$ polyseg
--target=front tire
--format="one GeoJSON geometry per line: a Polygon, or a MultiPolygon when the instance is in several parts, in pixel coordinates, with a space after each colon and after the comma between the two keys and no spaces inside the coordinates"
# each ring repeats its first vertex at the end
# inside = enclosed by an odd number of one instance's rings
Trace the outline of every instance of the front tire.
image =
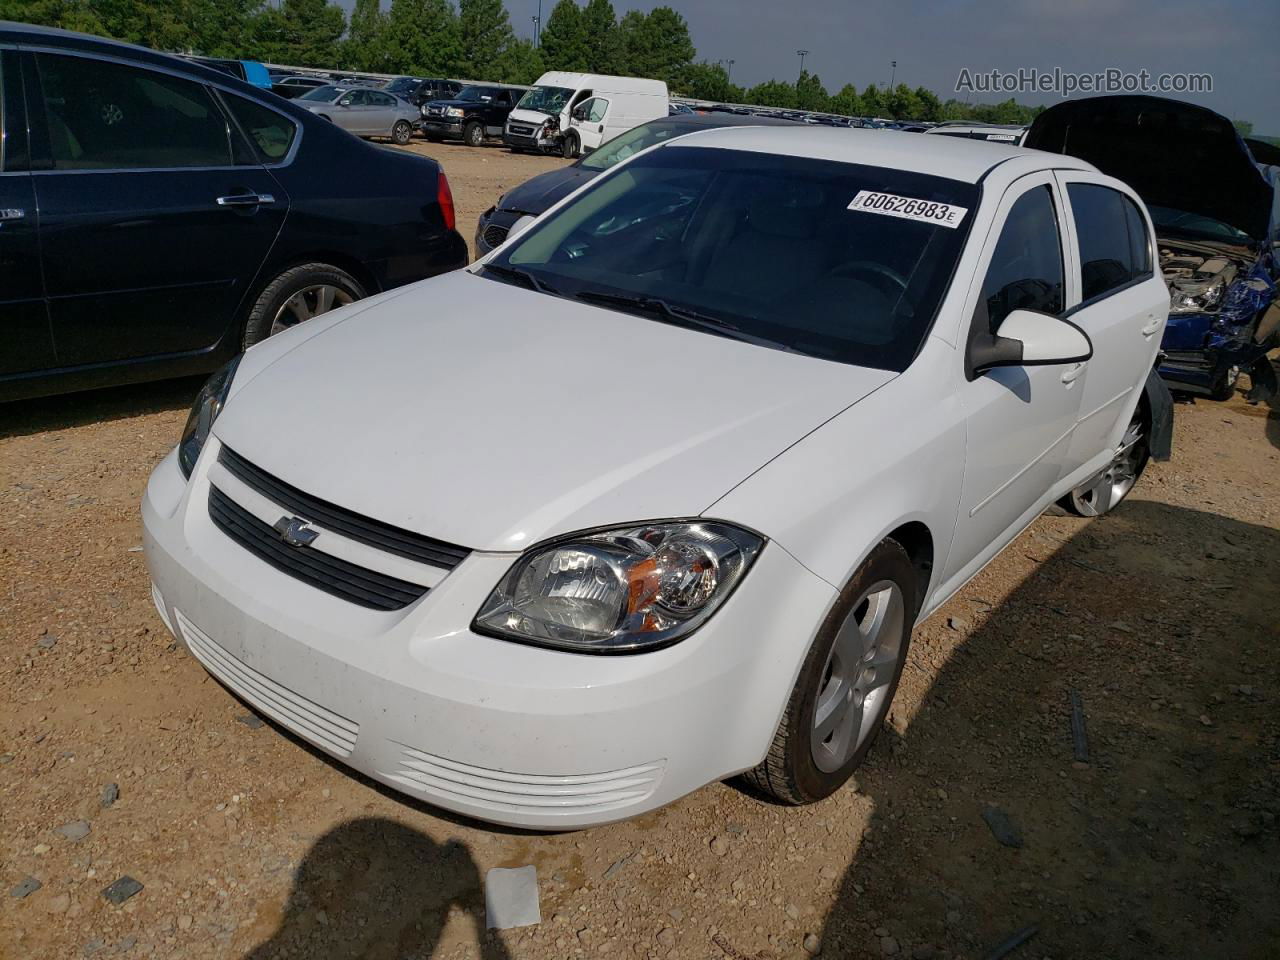
{"type": "Polygon", "coordinates": [[[1057,505],[1067,512],[1082,517],[1100,517],[1113,511],[1129,494],[1143,473],[1150,459],[1150,429],[1144,406],[1140,404],[1125,432],[1111,462],[1100,472],[1059,500],[1057,505]]]}
{"type": "Polygon", "coordinates": [[[570,131],[563,139],[561,146],[561,151],[563,159],[572,159],[576,157],[580,149],[580,141],[576,133],[570,131]]]}
{"type": "Polygon", "coordinates": [[[473,121],[466,125],[463,135],[463,139],[466,145],[470,147],[479,147],[483,145],[484,137],[484,130],[481,123],[473,121]]]}
{"type": "Polygon", "coordinates": [[[401,120],[396,122],[393,127],[391,133],[391,138],[394,143],[403,146],[409,144],[412,138],[413,130],[412,125],[405,121],[401,120]]]}
{"type": "Polygon", "coordinates": [[[805,659],[765,761],[744,775],[745,782],[787,804],[798,805],[819,801],[839,789],[862,762],[887,716],[909,649],[911,630],[918,605],[916,572],[905,550],[896,541],[885,539],[871,553],[845,588],[822,626],[805,659]]]}
{"type": "Polygon", "coordinates": [[[367,294],[362,285],[352,276],[339,268],[324,263],[307,263],[286,270],[265,287],[252,308],[246,323],[243,341],[245,349],[275,334],[334,309],[364,298],[367,294]]]}

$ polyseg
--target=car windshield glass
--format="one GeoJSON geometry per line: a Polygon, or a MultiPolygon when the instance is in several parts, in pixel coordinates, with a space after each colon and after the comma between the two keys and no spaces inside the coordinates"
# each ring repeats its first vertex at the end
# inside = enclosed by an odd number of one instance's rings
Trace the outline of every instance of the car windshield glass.
{"type": "Polygon", "coordinates": [[[572,89],[557,87],[535,87],[524,94],[518,104],[519,108],[541,112],[550,115],[559,115],[573,93],[572,89]]]}
{"type": "Polygon", "coordinates": [[[695,131],[700,128],[687,123],[675,123],[659,120],[643,124],[623,133],[609,141],[580,161],[579,166],[585,169],[600,171],[606,170],[644,149],[678,135],[695,131]]]}
{"type": "Polygon", "coordinates": [[[496,254],[494,280],[508,283],[513,269],[525,274],[525,286],[657,320],[845,363],[901,371],[911,362],[930,326],[959,256],[978,197],[977,186],[932,176],[849,163],[717,148],[672,146],[657,149],[594,183],[496,254]]]}
{"type": "Polygon", "coordinates": [[[312,89],[298,98],[300,100],[329,102],[335,99],[340,94],[345,92],[345,88],[331,85],[326,85],[312,89]]]}
{"type": "Polygon", "coordinates": [[[1237,243],[1250,243],[1249,235],[1227,224],[1206,216],[1171,208],[1148,204],[1148,210],[1158,234],[1173,232],[1205,238],[1237,243]]]}

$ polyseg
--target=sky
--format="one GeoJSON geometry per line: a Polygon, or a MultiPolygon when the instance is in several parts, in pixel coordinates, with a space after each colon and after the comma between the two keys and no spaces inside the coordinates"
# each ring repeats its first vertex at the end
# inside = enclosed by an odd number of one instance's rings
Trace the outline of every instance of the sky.
{"type": "MultiPolygon", "coordinates": [[[[945,100],[954,93],[959,72],[1015,71],[1021,68],[1091,72],[1113,67],[1131,71],[1208,73],[1213,79],[1212,93],[1174,96],[1199,102],[1234,119],[1253,121],[1255,132],[1280,136],[1280,0],[982,0],[861,0],[660,0],[637,3],[613,0],[618,16],[630,9],[648,10],[661,3],[677,9],[686,19],[700,59],[733,59],[732,80],[747,86],[773,78],[794,80],[799,72],[798,48],[810,50],[804,64],[832,93],[849,81],[862,88],[891,81],[891,60],[897,60],[896,81],[931,88],[945,100]]],[[[513,26],[521,36],[530,36],[539,0],[506,0],[513,26]]],[[[1014,93],[1019,103],[1052,105],[1060,99],[1056,94],[1014,93]]],[[[1009,95],[972,95],[974,101],[993,102],[1009,95]]],[[[542,0],[543,16],[548,16],[555,0],[542,0]]]]}

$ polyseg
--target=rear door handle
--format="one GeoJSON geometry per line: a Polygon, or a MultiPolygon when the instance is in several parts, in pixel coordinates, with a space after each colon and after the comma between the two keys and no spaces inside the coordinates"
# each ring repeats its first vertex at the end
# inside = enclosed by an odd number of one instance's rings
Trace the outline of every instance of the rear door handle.
{"type": "Polygon", "coordinates": [[[26,215],[25,209],[19,208],[0,208],[0,221],[12,221],[24,219],[26,215]]]}
{"type": "Polygon", "coordinates": [[[1062,383],[1069,384],[1078,378],[1085,369],[1086,364],[1082,362],[1075,364],[1062,373],[1060,378],[1062,383]]]}
{"type": "Polygon", "coordinates": [[[1144,337],[1149,337],[1158,331],[1163,321],[1158,317],[1152,319],[1147,325],[1142,328],[1141,332],[1144,337]]]}
{"type": "Polygon", "coordinates": [[[223,207],[237,208],[256,207],[261,205],[274,203],[274,195],[268,194],[247,193],[218,197],[216,201],[217,205],[223,207]]]}

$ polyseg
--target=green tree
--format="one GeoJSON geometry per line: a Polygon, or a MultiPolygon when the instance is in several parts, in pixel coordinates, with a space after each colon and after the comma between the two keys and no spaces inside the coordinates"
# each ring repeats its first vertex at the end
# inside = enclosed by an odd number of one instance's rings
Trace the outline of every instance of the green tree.
{"type": "Polygon", "coordinates": [[[746,91],[746,103],[758,105],[794,109],[797,105],[797,95],[795,86],[789,83],[772,80],[757,85],[746,91]]]}
{"type": "Polygon", "coordinates": [[[691,75],[685,72],[694,65],[696,50],[690,37],[687,22],[672,7],[656,7],[646,15],[638,11],[629,11],[618,25],[618,71],[627,75],[660,79],[670,84],[688,80],[691,75]]]}
{"type": "Polygon", "coordinates": [[[799,109],[818,112],[825,112],[829,110],[830,97],[818,76],[807,71],[802,71],[795,87],[796,95],[796,105],[799,109]]]}
{"type": "Polygon", "coordinates": [[[1251,121],[1239,120],[1231,121],[1241,137],[1247,137],[1251,135],[1253,131],[1253,124],[1251,121]]]}
{"type": "Polygon", "coordinates": [[[938,96],[922,86],[917,88],[914,92],[920,104],[920,112],[914,119],[929,121],[938,121],[943,119],[943,106],[938,96]]]}
{"type": "Polygon", "coordinates": [[[8,20],[71,30],[102,36],[113,36],[96,12],[89,0],[0,0],[0,20],[8,20]]]}
{"type": "Polygon", "coordinates": [[[889,116],[894,119],[918,119],[923,110],[923,105],[916,93],[904,84],[900,84],[886,93],[885,102],[885,108],[889,116]]]}
{"type": "Polygon", "coordinates": [[[280,7],[262,9],[253,26],[254,48],[257,58],[265,61],[299,66],[320,67],[333,66],[338,60],[339,41],[346,28],[346,18],[342,8],[325,0],[283,0],[280,7]]]}
{"type": "Polygon", "coordinates": [[[864,114],[862,100],[854,84],[847,84],[831,98],[830,111],[845,116],[860,116],[864,114]]]}
{"type": "Polygon", "coordinates": [[[350,18],[347,36],[342,45],[342,60],[346,68],[359,71],[388,72],[391,67],[388,49],[388,19],[381,9],[380,0],[356,0],[350,18]]]}
{"type": "Polygon", "coordinates": [[[864,116],[872,117],[883,116],[886,108],[882,91],[871,83],[864,91],[861,98],[861,104],[864,116]]]}
{"type": "Polygon", "coordinates": [[[583,12],[574,0],[558,0],[541,32],[541,48],[543,58],[549,70],[586,71],[589,65],[589,53],[583,20],[583,12]]]}
{"type": "Polygon", "coordinates": [[[697,99],[722,102],[737,102],[745,95],[741,89],[731,84],[726,71],[721,65],[705,62],[686,65],[667,81],[672,92],[697,99]]]}
{"type": "Polygon", "coordinates": [[[618,27],[615,12],[610,0],[588,0],[586,7],[582,10],[580,20],[589,72],[610,75],[617,74],[621,68],[618,27]]]}
{"type": "Polygon", "coordinates": [[[501,53],[492,71],[493,78],[502,82],[522,84],[533,84],[546,69],[541,51],[528,40],[516,39],[501,53]]]}
{"type": "Polygon", "coordinates": [[[502,56],[515,39],[503,0],[459,0],[459,28],[462,58],[458,70],[463,76],[480,79],[494,77],[502,56]]]}
{"type": "Polygon", "coordinates": [[[393,72],[420,75],[448,75],[456,70],[462,59],[462,53],[458,17],[448,0],[392,0],[387,23],[388,41],[386,45],[389,66],[393,72]]]}

